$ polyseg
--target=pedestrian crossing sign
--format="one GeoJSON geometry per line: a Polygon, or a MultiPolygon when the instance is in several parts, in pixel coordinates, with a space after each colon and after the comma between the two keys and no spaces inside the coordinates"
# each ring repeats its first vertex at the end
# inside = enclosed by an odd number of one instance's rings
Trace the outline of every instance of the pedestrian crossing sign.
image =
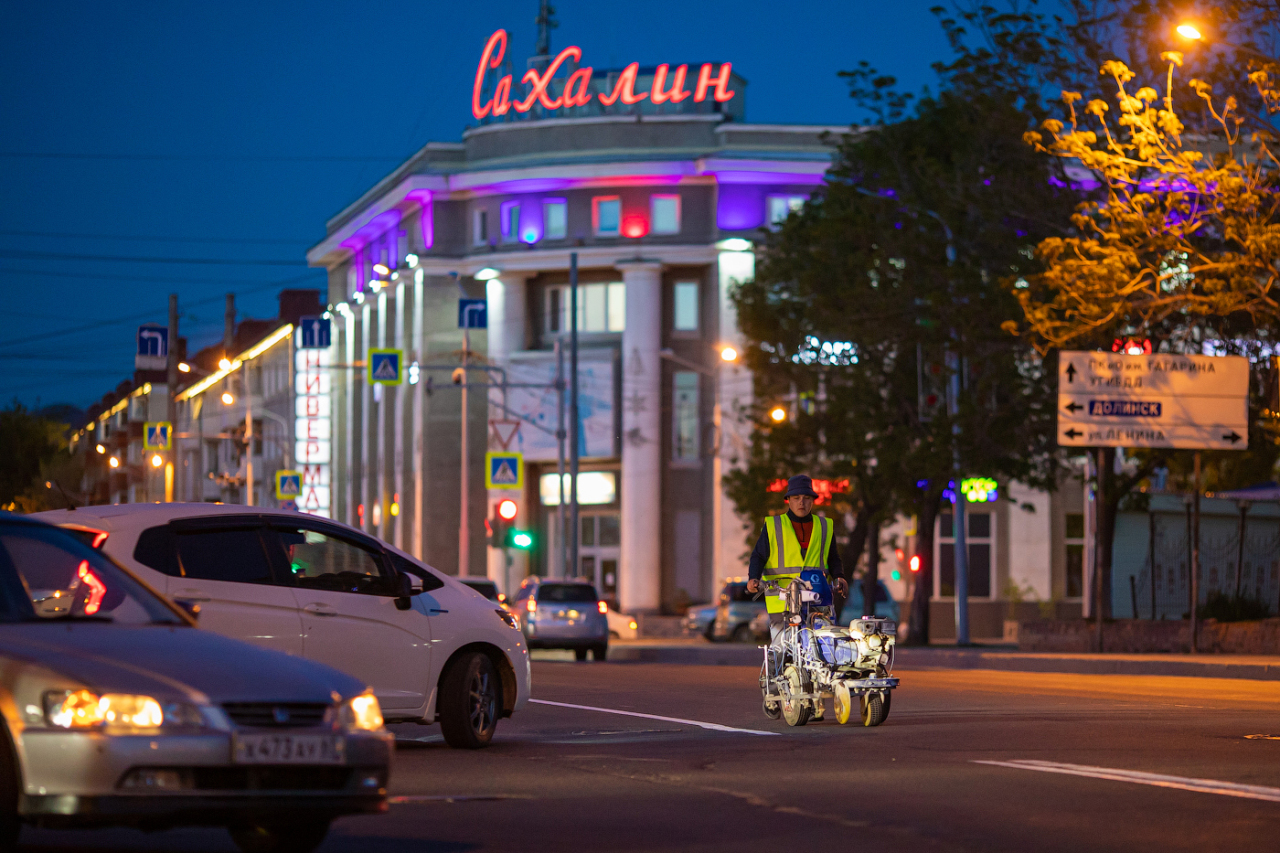
{"type": "Polygon", "coordinates": [[[144,428],[144,450],[170,450],[172,445],[172,426],[170,422],[146,422],[144,428]]]}
{"type": "Polygon", "coordinates": [[[370,349],[368,360],[368,375],[370,384],[397,385],[402,384],[403,379],[402,366],[404,361],[402,350],[394,349],[370,349]]]}
{"type": "Polygon", "coordinates": [[[524,488],[523,471],[523,456],[521,452],[487,452],[485,458],[485,480],[486,488],[493,489],[520,489],[524,488]]]}
{"type": "Polygon", "coordinates": [[[275,475],[275,488],[277,500],[289,500],[297,498],[301,493],[301,483],[302,475],[300,471],[292,470],[278,470],[275,475]]]}

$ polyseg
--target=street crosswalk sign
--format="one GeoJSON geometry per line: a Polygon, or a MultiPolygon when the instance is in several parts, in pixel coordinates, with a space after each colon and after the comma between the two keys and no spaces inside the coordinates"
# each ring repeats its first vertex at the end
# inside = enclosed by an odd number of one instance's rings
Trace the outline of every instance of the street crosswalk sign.
{"type": "Polygon", "coordinates": [[[275,489],[277,499],[282,500],[294,499],[300,496],[302,475],[301,471],[291,470],[278,470],[275,475],[275,489]]]}
{"type": "Polygon", "coordinates": [[[368,361],[368,376],[371,384],[397,385],[402,384],[403,378],[402,370],[403,360],[403,351],[396,349],[370,349],[368,361]]]}
{"type": "Polygon", "coordinates": [[[493,489],[522,489],[524,485],[523,476],[523,454],[518,452],[507,452],[487,452],[485,458],[485,478],[486,488],[493,489]]]}
{"type": "Polygon", "coordinates": [[[170,422],[146,422],[144,428],[144,450],[170,450],[172,445],[172,426],[170,422]]]}

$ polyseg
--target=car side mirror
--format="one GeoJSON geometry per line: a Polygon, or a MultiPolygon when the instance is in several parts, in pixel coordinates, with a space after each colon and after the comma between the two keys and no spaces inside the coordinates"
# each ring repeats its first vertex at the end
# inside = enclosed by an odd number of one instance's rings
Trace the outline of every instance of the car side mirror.
{"type": "Polygon", "coordinates": [[[400,610],[408,610],[411,606],[411,597],[423,593],[422,587],[413,587],[412,578],[408,573],[397,573],[395,607],[400,610]]]}
{"type": "Polygon", "coordinates": [[[194,621],[198,621],[201,610],[200,604],[194,600],[186,599],[174,599],[173,603],[181,609],[194,621]]]}

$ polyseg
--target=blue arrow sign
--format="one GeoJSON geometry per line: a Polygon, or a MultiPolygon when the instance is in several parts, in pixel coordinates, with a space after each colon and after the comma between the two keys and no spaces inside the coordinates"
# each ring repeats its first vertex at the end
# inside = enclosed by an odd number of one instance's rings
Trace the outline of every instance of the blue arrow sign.
{"type": "Polygon", "coordinates": [[[458,304],[458,327],[467,329],[476,328],[487,328],[487,303],[485,299],[469,299],[461,298],[458,304]]]}
{"type": "Polygon", "coordinates": [[[331,347],[331,324],[329,318],[309,316],[300,318],[299,323],[301,331],[301,340],[300,349],[325,349],[331,347]]]}
{"type": "Polygon", "coordinates": [[[167,358],[168,352],[168,328],[163,326],[155,326],[150,325],[139,327],[137,335],[137,345],[136,356],[152,356],[162,358],[167,358]]]}

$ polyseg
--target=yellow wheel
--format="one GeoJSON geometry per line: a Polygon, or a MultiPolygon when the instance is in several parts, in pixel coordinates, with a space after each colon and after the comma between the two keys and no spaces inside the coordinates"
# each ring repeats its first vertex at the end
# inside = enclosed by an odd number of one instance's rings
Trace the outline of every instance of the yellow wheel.
{"type": "Polygon", "coordinates": [[[847,724],[852,717],[855,700],[845,682],[841,681],[834,685],[834,708],[837,722],[842,725],[847,724]]]}

